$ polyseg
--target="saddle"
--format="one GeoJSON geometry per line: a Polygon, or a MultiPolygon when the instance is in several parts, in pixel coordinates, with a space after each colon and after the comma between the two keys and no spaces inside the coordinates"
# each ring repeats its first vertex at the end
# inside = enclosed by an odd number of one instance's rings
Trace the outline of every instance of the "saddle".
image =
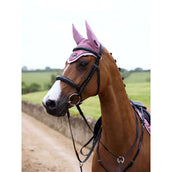
{"type": "MultiPolygon", "coordinates": [[[[130,100],[131,104],[136,112],[137,112],[140,118],[140,120],[144,120],[144,125],[145,123],[146,128],[150,134],[151,119],[149,118],[151,118],[149,112],[145,109],[147,108],[143,105],[144,104],[138,101],[134,101],[130,100]]],[[[100,129],[101,129],[102,125],[101,117],[99,117],[99,118],[96,122],[94,128],[94,139],[96,138],[98,134],[100,129]]]]}
{"type": "Polygon", "coordinates": [[[138,101],[134,101],[130,100],[130,101],[132,105],[134,109],[135,107],[135,110],[139,110],[140,114],[141,112],[144,117],[144,119],[146,119],[149,125],[151,125],[150,116],[149,112],[147,111],[145,106],[143,105],[144,104],[138,101]]]}

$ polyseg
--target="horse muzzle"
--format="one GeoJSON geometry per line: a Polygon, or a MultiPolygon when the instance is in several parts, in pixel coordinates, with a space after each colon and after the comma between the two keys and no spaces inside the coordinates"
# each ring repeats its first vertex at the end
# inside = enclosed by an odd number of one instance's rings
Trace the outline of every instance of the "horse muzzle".
{"type": "Polygon", "coordinates": [[[49,113],[51,115],[56,116],[58,117],[63,116],[67,113],[68,107],[68,98],[62,97],[64,98],[62,98],[59,100],[52,99],[48,98],[47,99],[42,101],[42,103],[45,108],[48,114],[49,113]]]}
{"type": "Polygon", "coordinates": [[[81,98],[82,97],[77,94],[78,93],[74,93],[69,96],[70,97],[64,96],[62,97],[58,100],[50,98],[51,97],[45,97],[47,98],[43,99],[42,103],[45,108],[47,112],[48,113],[54,116],[60,117],[58,116],[64,116],[67,112],[68,108],[70,108],[76,105],[78,105],[82,103],[81,98]]]}

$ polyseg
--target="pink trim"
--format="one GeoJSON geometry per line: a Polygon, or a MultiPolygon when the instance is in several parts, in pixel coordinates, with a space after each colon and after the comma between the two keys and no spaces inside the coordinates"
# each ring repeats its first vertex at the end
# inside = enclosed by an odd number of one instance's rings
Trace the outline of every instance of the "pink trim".
{"type": "Polygon", "coordinates": [[[92,56],[97,57],[93,54],[88,52],[86,52],[83,50],[76,50],[78,51],[74,51],[68,59],[67,61],[68,63],[72,63],[79,59],[80,57],[85,56],[91,55],[92,56]]]}
{"type": "MultiPolygon", "coordinates": [[[[150,135],[151,133],[151,127],[146,119],[144,119],[145,125],[146,128],[149,133],[150,135]]],[[[137,108],[136,110],[140,118],[142,118],[142,114],[137,108]]]]}

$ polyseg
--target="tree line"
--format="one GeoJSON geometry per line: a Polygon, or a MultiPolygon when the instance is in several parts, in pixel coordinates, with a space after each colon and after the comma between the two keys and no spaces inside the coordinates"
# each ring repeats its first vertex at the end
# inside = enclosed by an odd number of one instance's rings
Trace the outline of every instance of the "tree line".
{"type": "Polygon", "coordinates": [[[26,84],[23,80],[22,83],[22,94],[24,94],[34,92],[45,90],[46,90],[50,89],[53,84],[56,80],[56,75],[53,75],[52,73],[51,77],[51,81],[48,83],[44,84],[44,88],[42,89],[40,84],[36,83],[35,82],[30,84],[31,85],[26,84]]]}
{"type": "MultiPolygon", "coordinates": [[[[26,94],[27,93],[41,91],[50,89],[53,84],[56,80],[56,75],[53,74],[49,77],[51,77],[51,79],[49,83],[44,84],[44,88],[41,88],[41,85],[37,83],[31,83],[30,85],[26,84],[23,80],[22,83],[22,94],[26,94]]],[[[21,68],[23,69],[22,70],[23,74],[25,72],[47,72],[54,71],[60,74],[64,70],[60,69],[52,69],[49,67],[47,67],[44,69],[28,70],[26,66],[25,66],[21,68]]],[[[133,70],[128,70],[123,68],[119,68],[121,74],[123,78],[127,78],[132,72],[147,72],[151,70],[145,70],[141,68],[137,68],[133,70]]]]}
{"type": "Polygon", "coordinates": [[[55,72],[60,73],[64,70],[62,69],[51,68],[47,66],[47,67],[44,68],[46,69],[28,69],[27,66],[23,66],[22,69],[23,74],[25,72],[51,72],[55,71],[55,72]]]}

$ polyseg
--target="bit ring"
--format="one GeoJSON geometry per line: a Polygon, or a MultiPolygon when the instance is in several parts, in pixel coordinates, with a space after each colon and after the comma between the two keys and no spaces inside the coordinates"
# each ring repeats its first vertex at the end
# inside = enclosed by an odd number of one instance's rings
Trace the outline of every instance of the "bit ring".
{"type": "Polygon", "coordinates": [[[68,104],[72,106],[79,105],[81,102],[81,98],[78,93],[74,93],[70,95],[69,98],[68,104]],[[76,99],[78,100],[75,100],[76,99]]]}

